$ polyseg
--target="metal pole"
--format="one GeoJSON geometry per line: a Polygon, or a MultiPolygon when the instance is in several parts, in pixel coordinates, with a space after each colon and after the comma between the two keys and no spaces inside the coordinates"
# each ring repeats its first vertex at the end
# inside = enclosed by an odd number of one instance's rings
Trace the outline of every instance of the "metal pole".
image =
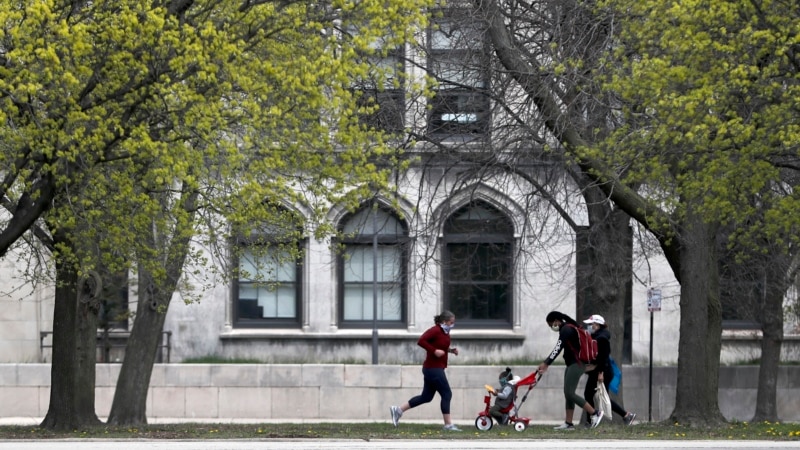
{"type": "Polygon", "coordinates": [[[373,319],[372,342],[372,364],[374,365],[378,364],[378,340],[377,317],[377,297],[378,255],[378,244],[377,221],[377,202],[375,202],[372,209],[373,219],[373,319]]]}
{"type": "Polygon", "coordinates": [[[649,355],[649,407],[648,421],[652,423],[652,405],[653,371],[653,312],[651,309],[650,314],[650,332],[649,355]]]}

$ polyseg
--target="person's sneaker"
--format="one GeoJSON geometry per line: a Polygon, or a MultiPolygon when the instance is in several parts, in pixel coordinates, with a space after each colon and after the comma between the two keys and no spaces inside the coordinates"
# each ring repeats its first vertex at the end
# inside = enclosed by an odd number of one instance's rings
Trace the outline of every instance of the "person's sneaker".
{"type": "Polygon", "coordinates": [[[575,430],[575,428],[573,424],[571,423],[567,423],[565,422],[558,426],[553,428],[555,430],[575,430]]]}
{"type": "Polygon", "coordinates": [[[444,426],[443,429],[445,431],[449,431],[458,432],[463,431],[456,426],[456,425],[451,423],[444,426]]]}
{"type": "Polygon", "coordinates": [[[390,406],[390,413],[392,422],[395,427],[399,426],[398,425],[399,420],[402,415],[402,410],[397,406],[390,406]]]}
{"type": "Polygon", "coordinates": [[[596,410],[595,414],[591,416],[591,428],[596,428],[600,423],[602,419],[603,415],[603,411],[601,410],[596,410]]]}
{"type": "Polygon", "coordinates": [[[636,415],[635,413],[628,413],[623,419],[625,425],[632,425],[636,415]]]}

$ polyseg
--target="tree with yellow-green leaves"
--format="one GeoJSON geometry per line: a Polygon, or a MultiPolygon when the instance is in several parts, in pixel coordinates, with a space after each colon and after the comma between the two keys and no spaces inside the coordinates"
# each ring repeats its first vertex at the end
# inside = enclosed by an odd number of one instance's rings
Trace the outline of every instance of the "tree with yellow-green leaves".
{"type": "MultiPolygon", "coordinates": [[[[796,190],[800,163],[800,69],[800,11],[792,4],[780,1],[717,2],[711,1],[672,2],[612,0],[605,4],[621,26],[620,41],[611,54],[618,63],[608,78],[608,89],[618,94],[619,112],[625,123],[600,148],[577,148],[575,154],[598,172],[624,163],[630,168],[622,178],[610,180],[610,189],[620,189],[612,198],[632,211],[658,238],[681,285],[681,315],[676,406],[671,418],[680,422],[704,424],[720,419],[717,394],[721,338],[720,255],[716,245],[724,236],[730,248],[744,249],[740,254],[765,253],[796,255],[800,228],[800,193],[796,190]],[[635,192],[624,187],[639,185],[647,187],[635,192]]],[[[765,333],[765,341],[782,337],[782,320],[765,333]]],[[[784,292],[775,282],[766,289],[784,292]]],[[[779,281],[790,274],[776,274],[779,281]]]]}
{"type": "Polygon", "coordinates": [[[766,251],[797,255],[800,197],[796,188],[800,164],[800,124],[797,100],[800,96],[800,11],[791,2],[769,1],[724,2],[704,1],[609,0],[574,3],[594,15],[584,29],[559,36],[555,27],[573,16],[560,16],[562,2],[544,1],[521,5],[514,1],[488,0],[477,2],[490,18],[490,33],[501,66],[513,77],[539,114],[552,142],[549,147],[575,164],[617,205],[656,237],[681,286],[681,315],[676,404],[670,420],[693,425],[709,425],[723,420],[718,403],[719,358],[722,332],[719,245],[723,241],[740,256],[766,251]],[[611,110],[605,121],[587,129],[567,114],[587,96],[593,96],[597,104],[611,110]],[[528,15],[532,4],[542,8],[538,16],[555,25],[549,33],[514,26],[514,17],[528,15]],[[613,36],[604,49],[598,49],[588,57],[568,42],[600,35],[613,36]],[[572,90],[576,79],[592,80],[602,91],[572,90]]]}
{"type": "Polygon", "coordinates": [[[4,211],[0,225],[0,256],[32,239],[49,250],[56,276],[51,397],[43,427],[66,428],[94,424],[94,347],[97,307],[96,272],[101,268],[116,271],[132,269],[138,274],[138,307],[110,416],[113,423],[146,423],[145,404],[150,375],[165,314],[188,261],[201,261],[206,254],[195,250],[227,243],[234,233],[246,235],[263,226],[291,223],[285,210],[300,206],[317,234],[330,231],[319,219],[328,205],[361,196],[364,185],[371,191],[387,187],[387,173],[396,167],[396,155],[382,134],[357,120],[370,111],[360,108],[353,82],[373,73],[363,56],[376,50],[375,40],[402,42],[423,22],[427,1],[385,1],[279,2],[247,0],[95,1],[38,0],[34,1],[3,1],[0,10],[0,197],[4,211]]]}

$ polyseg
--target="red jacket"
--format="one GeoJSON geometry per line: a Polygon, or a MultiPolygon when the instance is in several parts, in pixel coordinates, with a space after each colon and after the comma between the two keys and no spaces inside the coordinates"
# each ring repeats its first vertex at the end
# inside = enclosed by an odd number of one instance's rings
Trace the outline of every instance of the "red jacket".
{"type": "Polygon", "coordinates": [[[441,326],[437,324],[425,331],[420,337],[418,341],[419,346],[426,350],[426,358],[423,364],[423,368],[447,368],[448,356],[451,341],[449,334],[445,333],[441,326]],[[438,349],[445,351],[444,356],[438,357],[433,353],[438,349]]]}

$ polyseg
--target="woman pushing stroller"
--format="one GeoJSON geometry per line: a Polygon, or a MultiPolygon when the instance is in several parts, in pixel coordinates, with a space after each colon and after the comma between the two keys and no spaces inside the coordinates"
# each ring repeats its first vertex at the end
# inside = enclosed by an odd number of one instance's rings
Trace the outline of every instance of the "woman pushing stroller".
{"type": "Polygon", "coordinates": [[[565,314],[558,311],[552,311],[546,317],[546,322],[553,331],[560,334],[555,346],[549,355],[538,367],[539,373],[545,373],[549,367],[563,350],[563,356],[566,366],[564,377],[565,415],[565,422],[554,429],[559,430],[574,430],[573,419],[575,405],[579,406],[590,415],[592,428],[597,427],[601,422],[603,415],[602,410],[597,410],[581,396],[575,392],[581,378],[585,371],[585,365],[579,360],[577,352],[580,347],[579,335],[576,328],[581,326],[573,319],[565,314]]]}

